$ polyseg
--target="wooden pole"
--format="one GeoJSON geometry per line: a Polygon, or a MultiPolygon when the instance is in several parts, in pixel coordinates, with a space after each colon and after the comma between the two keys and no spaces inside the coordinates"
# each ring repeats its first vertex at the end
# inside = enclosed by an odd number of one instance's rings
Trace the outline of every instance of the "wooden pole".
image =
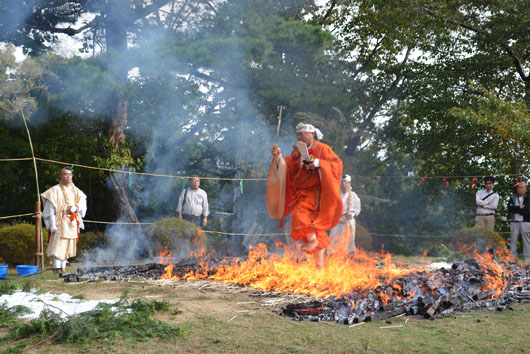
{"type": "Polygon", "coordinates": [[[31,150],[34,168],[36,184],[37,197],[35,218],[36,218],[36,246],[35,253],[36,265],[39,265],[39,256],[40,258],[40,266],[42,270],[44,267],[44,257],[41,257],[42,254],[41,251],[43,248],[43,242],[41,228],[41,215],[40,192],[38,180],[38,173],[34,151],[32,142],[31,137],[22,106],[19,106],[20,112],[26,129],[31,150]],[[38,241],[38,247],[37,245],[38,241]]]}
{"type": "Polygon", "coordinates": [[[41,221],[42,217],[41,208],[41,204],[38,200],[35,204],[35,226],[36,224],[35,231],[35,265],[40,266],[43,270],[43,254],[41,248],[41,221]]]}

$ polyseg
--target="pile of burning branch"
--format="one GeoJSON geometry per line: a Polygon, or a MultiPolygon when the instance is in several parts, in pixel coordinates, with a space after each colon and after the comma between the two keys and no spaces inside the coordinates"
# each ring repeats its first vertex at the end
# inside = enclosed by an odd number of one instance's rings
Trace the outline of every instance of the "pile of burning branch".
{"type": "Polygon", "coordinates": [[[275,291],[291,294],[302,294],[311,296],[313,300],[296,303],[290,303],[281,310],[281,314],[298,320],[329,321],[350,324],[387,319],[404,314],[419,315],[432,319],[458,311],[477,309],[495,311],[511,310],[511,304],[523,301],[530,301],[530,265],[519,265],[505,255],[501,257],[494,252],[482,254],[475,253],[473,258],[455,263],[447,269],[429,270],[423,267],[400,264],[391,259],[391,255],[357,252],[354,259],[339,255],[328,257],[326,269],[318,269],[297,250],[285,248],[282,255],[275,254],[269,255],[264,245],[258,245],[245,259],[231,258],[202,253],[192,255],[174,264],[166,264],[170,258],[162,259],[161,264],[153,263],[130,266],[79,269],[77,274],[66,276],[65,281],[129,280],[162,279],[185,280],[210,280],[246,286],[268,292],[275,291]]]}
{"type": "Polygon", "coordinates": [[[530,300],[530,265],[520,266],[513,264],[506,264],[509,273],[497,274],[483,264],[478,263],[474,258],[469,260],[455,263],[450,269],[441,269],[429,272],[418,272],[410,273],[404,277],[395,279],[392,284],[381,285],[372,291],[348,294],[337,298],[333,296],[304,303],[290,304],[283,308],[281,314],[292,317],[298,320],[325,321],[334,321],[350,325],[361,322],[383,320],[403,314],[414,315],[420,315],[431,319],[458,311],[478,310],[501,311],[512,309],[511,304],[530,300]],[[499,277],[499,284],[503,284],[503,288],[489,288],[490,283],[485,280],[489,277],[499,277]]]}

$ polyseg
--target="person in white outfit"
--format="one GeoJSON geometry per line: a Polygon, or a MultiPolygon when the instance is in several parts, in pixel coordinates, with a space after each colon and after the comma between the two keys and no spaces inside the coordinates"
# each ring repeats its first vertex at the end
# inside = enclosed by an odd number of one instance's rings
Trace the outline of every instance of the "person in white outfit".
{"type": "Polygon", "coordinates": [[[339,222],[330,232],[330,245],[328,249],[328,254],[332,254],[338,252],[344,252],[346,249],[348,253],[353,254],[355,251],[355,231],[356,225],[355,218],[361,213],[361,203],[359,198],[356,193],[351,190],[351,175],[344,175],[341,180],[341,195],[343,203],[343,212],[339,222]]]}
{"type": "Polygon", "coordinates": [[[79,189],[74,185],[72,171],[71,167],[65,167],[61,169],[59,177],[60,183],[52,187],[41,194],[44,208],[42,215],[46,226],[48,230],[48,241],[47,256],[53,259],[53,268],[65,271],[68,258],[76,257],[76,245],[79,238],[79,229],[84,229],[83,218],[85,216],[87,208],[87,196],[79,189]]]}

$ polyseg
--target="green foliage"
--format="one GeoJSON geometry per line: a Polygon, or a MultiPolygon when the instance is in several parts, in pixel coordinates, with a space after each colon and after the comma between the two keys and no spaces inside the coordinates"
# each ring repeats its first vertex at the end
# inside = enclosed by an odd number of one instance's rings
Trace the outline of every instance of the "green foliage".
{"type": "Polygon", "coordinates": [[[355,241],[356,247],[361,248],[366,251],[372,251],[373,249],[372,236],[368,230],[363,226],[358,223],[356,223],[355,237],[355,241]]]}
{"type": "Polygon", "coordinates": [[[17,63],[14,54],[15,50],[13,45],[8,45],[0,49],[0,120],[4,119],[9,120],[21,115],[23,110],[25,118],[29,118],[37,107],[37,100],[32,96],[37,90],[45,91],[45,86],[41,85],[40,81],[44,73],[43,66],[36,60],[29,58],[25,59],[21,63],[17,63]]]}
{"type": "Polygon", "coordinates": [[[28,307],[20,305],[14,306],[8,309],[4,304],[0,304],[0,328],[5,327],[11,327],[17,323],[18,317],[31,312],[31,311],[28,307]]]}
{"type": "Polygon", "coordinates": [[[181,250],[193,250],[203,248],[206,243],[206,236],[204,232],[199,232],[195,224],[179,218],[171,217],[167,217],[154,221],[145,231],[146,238],[150,243],[152,248],[157,254],[167,248],[172,251],[181,250]]]}
{"type": "MultiPolygon", "coordinates": [[[[0,257],[7,263],[13,265],[30,265],[35,263],[35,226],[27,223],[21,223],[10,226],[7,226],[0,229],[0,257]]],[[[47,230],[43,229],[42,233],[44,238],[44,254],[48,243],[47,238],[47,230]]],[[[45,265],[47,262],[45,257],[45,259],[45,265]]]]}
{"type": "Polygon", "coordinates": [[[95,340],[104,339],[122,338],[137,341],[146,341],[154,337],[166,339],[182,336],[184,331],[180,328],[152,318],[155,313],[169,310],[169,302],[135,300],[130,302],[123,298],[116,304],[100,304],[94,310],[71,316],[63,321],[59,315],[44,309],[39,318],[32,320],[28,323],[20,323],[10,329],[9,333],[1,339],[4,343],[23,338],[38,336],[42,341],[46,338],[52,339],[56,343],[89,343],[95,340]]]}
{"type": "Polygon", "coordinates": [[[82,256],[86,252],[91,252],[93,248],[101,247],[105,247],[108,241],[109,236],[101,232],[95,231],[89,231],[85,232],[81,232],[79,236],[79,240],[76,250],[77,256],[82,256]]]}
{"type": "Polygon", "coordinates": [[[7,295],[11,294],[17,290],[17,286],[14,284],[8,281],[1,281],[0,284],[0,295],[2,295],[7,294],[7,295]]]}
{"type": "Polygon", "coordinates": [[[457,231],[453,237],[452,241],[455,249],[464,251],[465,248],[476,247],[480,252],[490,248],[498,249],[497,248],[502,246],[506,243],[500,234],[483,227],[469,227],[457,231]]]}

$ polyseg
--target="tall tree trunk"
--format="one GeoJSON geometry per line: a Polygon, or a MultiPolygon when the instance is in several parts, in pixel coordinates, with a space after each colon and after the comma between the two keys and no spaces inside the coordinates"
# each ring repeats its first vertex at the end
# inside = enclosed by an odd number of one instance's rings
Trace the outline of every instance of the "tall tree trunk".
{"type": "MultiPolygon", "coordinates": [[[[113,0],[109,7],[104,20],[105,28],[105,32],[106,50],[111,58],[109,68],[117,83],[122,87],[126,85],[129,67],[120,62],[127,50],[127,34],[129,23],[130,1],[126,0],[113,0]]],[[[127,117],[128,101],[121,91],[115,90],[112,96],[109,121],[109,141],[118,148],[120,143],[126,140],[125,129],[127,122],[127,117]]],[[[109,179],[114,189],[118,204],[120,208],[119,214],[121,219],[131,222],[138,222],[138,219],[130,202],[127,195],[127,179],[118,177],[114,175],[109,179]]]]}

